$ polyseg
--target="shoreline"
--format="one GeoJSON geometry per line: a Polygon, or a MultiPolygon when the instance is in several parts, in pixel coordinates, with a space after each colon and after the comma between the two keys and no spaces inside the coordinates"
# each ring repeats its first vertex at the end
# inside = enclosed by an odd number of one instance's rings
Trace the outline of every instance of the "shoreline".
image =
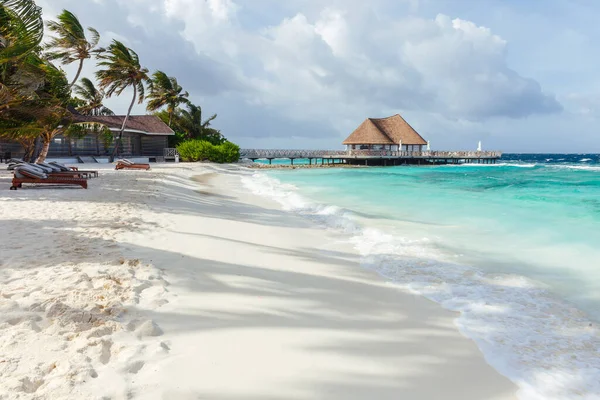
{"type": "Polygon", "coordinates": [[[0,372],[9,372],[25,393],[60,399],[126,395],[132,398],[197,398],[201,396],[218,399],[356,399],[379,398],[514,399],[517,387],[487,364],[473,341],[462,336],[453,322],[456,315],[424,298],[410,295],[360,265],[359,255],[337,235],[281,209],[275,202],[244,192],[240,187],[238,167],[182,164],[158,165],[148,172],[101,170],[101,177],[91,181],[89,191],[64,189],[28,189],[0,194],[0,216],[14,234],[0,245],[7,256],[2,267],[13,271],[0,275],[0,306],[11,309],[13,320],[0,322],[0,336],[28,330],[27,337],[38,338],[43,344],[55,337],[58,348],[45,352],[39,362],[55,366],[33,374],[35,364],[21,365],[17,351],[27,352],[27,343],[13,342],[9,362],[0,364],[0,372]],[[44,298],[44,289],[28,292],[20,285],[50,270],[61,273],[65,294],[55,293],[64,305],[91,311],[100,296],[120,293],[121,305],[111,305],[124,312],[117,317],[104,315],[100,326],[77,325],[77,349],[84,348],[91,361],[65,359],[73,341],[65,342],[58,323],[71,314],[62,309],[31,311],[30,297],[44,298]],[[90,286],[103,292],[86,301],[68,295],[75,285],[90,286]],[[18,246],[30,232],[39,232],[36,242],[26,255],[18,246]],[[88,372],[75,382],[65,380],[67,367],[88,372]],[[48,249],[58,242],[76,244],[66,253],[48,249]],[[8,207],[18,203],[34,208],[8,213],[8,207]],[[49,210],[62,210],[48,218],[49,210]],[[112,292],[102,290],[109,281],[112,292]],[[82,270],[90,280],[82,281],[82,270]],[[15,229],[25,220],[25,228],[15,229]],[[38,259],[42,251],[48,259],[38,259]]]}
{"type": "MultiPolygon", "coordinates": [[[[336,183],[331,184],[327,175],[322,180],[319,174],[282,175],[256,174],[255,179],[244,182],[251,191],[275,200],[287,210],[334,231],[347,232],[348,239],[361,253],[363,265],[412,293],[428,298],[446,309],[458,312],[455,324],[465,336],[475,341],[490,364],[520,386],[519,396],[523,399],[560,399],[571,398],[596,399],[600,388],[592,377],[597,374],[599,365],[594,355],[599,343],[597,322],[582,304],[576,304],[552,290],[545,279],[537,280],[534,273],[503,270],[494,263],[494,259],[480,257],[474,264],[467,259],[457,261],[453,254],[435,250],[453,247],[446,238],[434,236],[431,248],[425,243],[436,230],[428,216],[416,214],[414,218],[404,219],[407,213],[387,225],[378,219],[385,215],[394,216],[396,211],[390,205],[410,207],[412,199],[420,197],[416,190],[427,190],[428,186],[414,186],[412,191],[395,192],[384,189],[391,196],[386,206],[378,207],[376,202],[368,202],[365,197],[378,198],[383,192],[372,185],[364,188],[366,196],[356,197],[352,190],[369,175],[361,174],[343,174],[341,170],[336,183]],[[416,234],[412,234],[418,219],[425,222],[416,234]],[[407,201],[398,198],[402,194],[407,201]]],[[[453,214],[455,231],[462,229],[461,218],[466,218],[460,213],[453,214]]],[[[464,246],[464,253],[477,253],[478,248],[487,249],[483,240],[480,246],[464,246]]],[[[443,203],[430,204],[432,212],[445,212],[443,203]]],[[[371,175],[381,188],[384,174],[379,176],[371,175]]],[[[515,260],[505,253],[506,266],[515,260]]]]}

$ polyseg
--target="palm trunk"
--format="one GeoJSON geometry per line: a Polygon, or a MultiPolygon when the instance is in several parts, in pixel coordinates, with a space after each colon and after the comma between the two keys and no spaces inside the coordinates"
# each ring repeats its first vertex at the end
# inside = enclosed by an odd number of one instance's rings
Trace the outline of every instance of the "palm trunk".
{"type": "Polygon", "coordinates": [[[169,122],[168,126],[171,127],[172,123],[172,118],[173,112],[169,112],[169,122]]]}
{"type": "Polygon", "coordinates": [[[64,138],[67,140],[68,148],[68,155],[71,156],[73,155],[72,148],[72,142],[70,137],[69,137],[64,138]]]}
{"type": "Polygon", "coordinates": [[[17,142],[22,146],[24,150],[23,161],[30,162],[32,161],[33,155],[35,151],[35,149],[36,139],[32,138],[26,138],[24,139],[17,139],[17,142]]]}
{"type": "Polygon", "coordinates": [[[44,133],[43,135],[42,133],[43,141],[43,146],[41,151],[37,159],[36,158],[36,163],[43,162],[44,162],[47,156],[49,149],[52,136],[50,133],[44,133]]]}
{"type": "Polygon", "coordinates": [[[127,113],[122,125],[120,132],[114,147],[112,155],[113,160],[114,162],[115,155],[118,155],[118,150],[121,143],[122,137],[124,131],[136,99],[137,95],[137,88],[134,84],[133,88],[134,92],[133,93],[133,97],[127,113]]]}
{"type": "Polygon", "coordinates": [[[32,154],[30,160],[27,162],[35,162],[38,157],[41,153],[42,147],[43,147],[43,143],[42,136],[38,136],[35,140],[32,154]]]}
{"type": "Polygon", "coordinates": [[[77,81],[82,71],[83,63],[84,63],[84,59],[81,59],[79,65],[76,75],[72,82],[70,83],[69,87],[71,88],[77,81]]]}

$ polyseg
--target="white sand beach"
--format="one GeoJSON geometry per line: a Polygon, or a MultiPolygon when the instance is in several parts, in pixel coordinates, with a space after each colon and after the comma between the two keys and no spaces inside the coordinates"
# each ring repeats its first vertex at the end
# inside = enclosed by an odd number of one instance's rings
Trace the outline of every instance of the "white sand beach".
{"type": "Polygon", "coordinates": [[[474,342],[462,336],[452,322],[456,315],[425,299],[408,294],[371,271],[361,268],[359,255],[342,237],[282,210],[277,204],[243,191],[237,168],[194,164],[153,165],[152,171],[113,171],[110,165],[86,165],[100,170],[100,177],[89,181],[89,189],[31,187],[9,192],[10,173],[0,171],[0,399],[204,399],[219,400],[348,399],[419,399],[493,400],[516,399],[517,387],[487,364],[474,342]]]}

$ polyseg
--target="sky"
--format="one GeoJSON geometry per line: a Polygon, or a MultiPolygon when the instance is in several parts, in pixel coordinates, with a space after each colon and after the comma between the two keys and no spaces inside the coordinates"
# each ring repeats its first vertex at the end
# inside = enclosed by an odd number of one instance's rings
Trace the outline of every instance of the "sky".
{"type": "MultiPolygon", "coordinates": [[[[218,114],[213,126],[244,148],[340,149],[342,141],[366,118],[380,118],[400,113],[437,150],[475,150],[480,140],[484,149],[508,152],[600,153],[600,52],[595,44],[600,42],[600,1],[590,0],[336,0],[37,0],[47,19],[52,19],[64,8],[76,14],[84,26],[92,26],[100,32],[103,46],[116,38],[138,52],[143,65],[152,71],[161,70],[175,77],[206,116],[218,114]]],[[[117,113],[124,113],[131,99],[128,93],[108,100],[107,105],[117,113]]],[[[83,76],[94,78],[95,62],[91,59],[85,66],[83,76]]],[[[135,105],[134,114],[146,114],[145,105],[135,105]]],[[[75,74],[74,64],[64,68],[71,77],[75,74]]]]}

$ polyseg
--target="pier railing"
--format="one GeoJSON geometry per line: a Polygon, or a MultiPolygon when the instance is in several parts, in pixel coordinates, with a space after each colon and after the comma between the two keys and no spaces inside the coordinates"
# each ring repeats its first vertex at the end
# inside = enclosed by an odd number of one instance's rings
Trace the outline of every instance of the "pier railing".
{"type": "Polygon", "coordinates": [[[436,159],[496,159],[501,157],[502,153],[495,151],[402,151],[380,150],[293,150],[271,149],[241,149],[240,154],[241,158],[256,159],[276,159],[280,158],[295,159],[342,158],[392,157],[395,158],[413,158],[436,159]]]}

